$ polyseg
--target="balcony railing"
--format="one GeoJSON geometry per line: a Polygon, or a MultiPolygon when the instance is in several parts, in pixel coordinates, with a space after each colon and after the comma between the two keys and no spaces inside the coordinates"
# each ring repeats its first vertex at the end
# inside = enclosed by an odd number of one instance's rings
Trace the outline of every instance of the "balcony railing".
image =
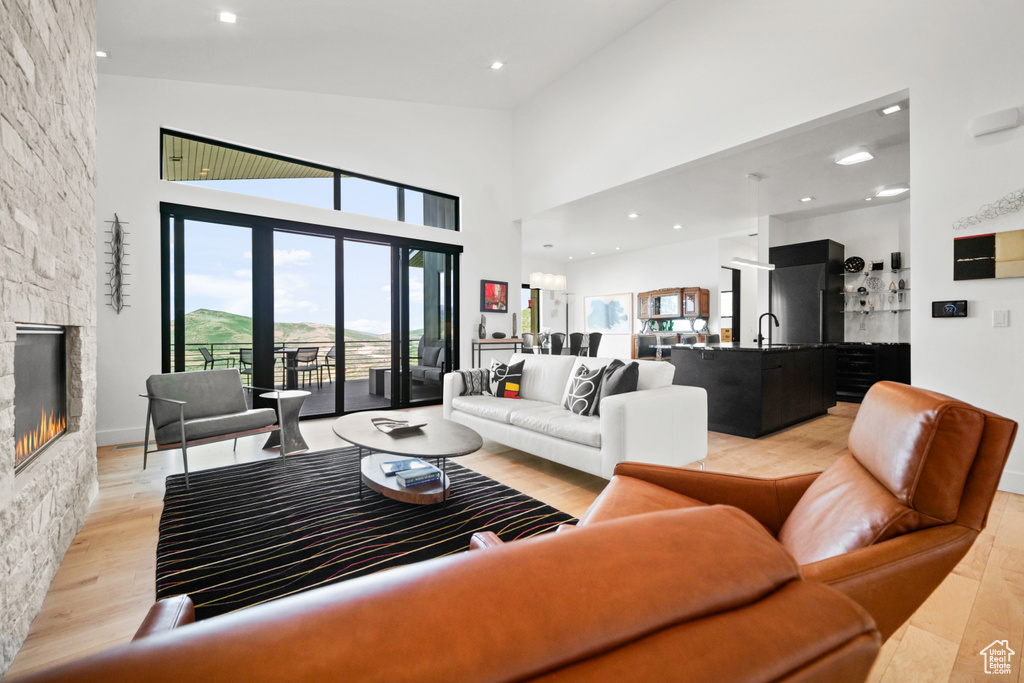
{"type": "MultiPolygon", "coordinates": [[[[392,342],[388,340],[378,341],[348,341],[343,343],[345,364],[345,380],[368,379],[370,368],[389,368],[391,364],[392,342]]],[[[252,349],[251,344],[238,343],[195,342],[185,344],[185,371],[209,369],[199,349],[203,347],[207,348],[215,360],[215,368],[239,367],[241,349],[252,349]]],[[[279,350],[316,347],[319,351],[317,358],[318,363],[323,364],[326,355],[335,342],[329,341],[307,341],[302,342],[281,342],[274,347],[279,350]]],[[[410,362],[415,365],[418,360],[417,351],[418,339],[410,340],[410,362]]],[[[281,364],[281,355],[275,355],[275,370],[280,380],[281,364]]],[[[171,355],[174,356],[174,348],[172,344],[171,355]]],[[[337,371],[332,369],[333,377],[337,371]]],[[[331,362],[333,368],[337,362],[331,362]]]]}

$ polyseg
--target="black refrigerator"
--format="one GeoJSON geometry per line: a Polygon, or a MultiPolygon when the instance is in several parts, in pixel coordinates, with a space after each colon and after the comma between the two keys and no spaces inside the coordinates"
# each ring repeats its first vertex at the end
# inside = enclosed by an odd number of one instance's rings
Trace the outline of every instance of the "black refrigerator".
{"type": "Polygon", "coordinates": [[[769,248],[769,261],[776,266],[770,273],[769,297],[770,311],[778,317],[780,326],[772,329],[772,342],[789,344],[823,342],[839,343],[844,341],[845,328],[844,311],[844,270],[845,246],[831,240],[821,240],[769,248]]]}

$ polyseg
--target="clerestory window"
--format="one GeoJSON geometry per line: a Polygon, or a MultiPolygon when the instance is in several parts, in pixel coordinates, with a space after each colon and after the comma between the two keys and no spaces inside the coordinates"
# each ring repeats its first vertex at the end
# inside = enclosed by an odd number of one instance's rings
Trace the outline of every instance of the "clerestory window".
{"type": "Polygon", "coordinates": [[[161,173],[164,180],[217,189],[266,198],[337,210],[455,231],[459,230],[459,201],[457,197],[282,156],[169,130],[161,130],[161,173]]]}

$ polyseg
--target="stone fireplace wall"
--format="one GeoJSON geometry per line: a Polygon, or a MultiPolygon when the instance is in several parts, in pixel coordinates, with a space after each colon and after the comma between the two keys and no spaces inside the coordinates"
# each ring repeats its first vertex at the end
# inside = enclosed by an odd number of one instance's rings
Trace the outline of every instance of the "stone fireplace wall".
{"type": "Polygon", "coordinates": [[[5,672],[25,638],[64,555],[84,521],[88,507],[97,490],[95,434],[96,356],[95,210],[96,76],[95,53],[95,0],[0,0],[0,676],[5,672]],[[15,478],[13,432],[15,322],[60,324],[68,327],[68,431],[15,478]]]}

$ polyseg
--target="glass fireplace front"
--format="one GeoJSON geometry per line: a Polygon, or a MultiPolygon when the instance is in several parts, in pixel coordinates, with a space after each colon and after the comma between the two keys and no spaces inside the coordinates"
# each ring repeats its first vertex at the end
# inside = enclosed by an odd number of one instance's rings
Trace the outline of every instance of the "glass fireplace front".
{"type": "Polygon", "coordinates": [[[15,390],[14,394],[15,420],[15,472],[22,468],[66,430],[66,356],[65,331],[63,327],[48,325],[19,325],[17,329],[14,364],[15,390]]]}

